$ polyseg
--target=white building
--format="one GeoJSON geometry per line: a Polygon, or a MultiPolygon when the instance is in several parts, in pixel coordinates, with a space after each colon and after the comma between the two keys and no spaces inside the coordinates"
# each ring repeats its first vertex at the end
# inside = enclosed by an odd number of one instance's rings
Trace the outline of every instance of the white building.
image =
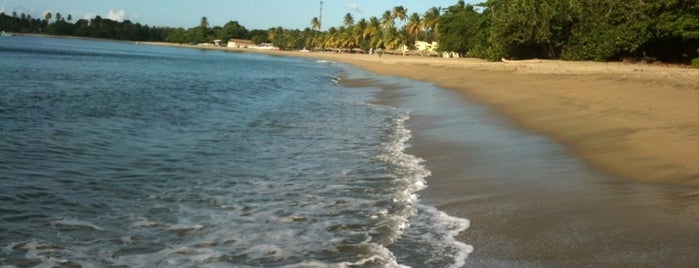
{"type": "Polygon", "coordinates": [[[227,43],[227,47],[230,48],[249,48],[257,46],[251,40],[241,39],[229,39],[227,43]]]}
{"type": "Polygon", "coordinates": [[[272,43],[262,43],[255,47],[251,47],[254,49],[272,50],[279,50],[279,48],[274,46],[272,43]]]}
{"type": "Polygon", "coordinates": [[[434,52],[437,50],[438,46],[438,42],[433,42],[429,43],[424,41],[416,41],[415,44],[416,50],[420,52],[434,52]]]}

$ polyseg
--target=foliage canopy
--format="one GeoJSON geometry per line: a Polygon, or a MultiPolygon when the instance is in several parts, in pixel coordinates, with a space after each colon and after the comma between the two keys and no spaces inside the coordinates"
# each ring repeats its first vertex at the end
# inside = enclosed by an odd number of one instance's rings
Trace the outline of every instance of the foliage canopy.
{"type": "Polygon", "coordinates": [[[415,41],[439,41],[439,50],[492,60],[534,58],[610,61],[628,58],[656,58],[662,61],[690,64],[699,54],[699,0],[633,0],[625,1],[603,0],[487,0],[476,6],[466,5],[462,0],[447,8],[433,7],[423,12],[409,12],[403,5],[387,10],[379,17],[356,19],[349,13],[344,16],[343,24],[321,31],[319,18],[311,18],[308,28],[301,30],[286,29],[279,27],[263,30],[249,30],[235,21],[230,21],[223,26],[210,27],[206,17],[202,17],[200,25],[190,28],[151,27],[128,21],[118,22],[98,17],[88,20],[82,19],[72,23],[72,16],[48,13],[42,18],[33,18],[24,14],[0,15],[0,30],[24,33],[40,33],[142,41],[164,41],[180,43],[201,43],[219,39],[225,41],[232,38],[251,39],[257,43],[270,42],[283,49],[299,49],[303,48],[342,51],[381,49],[399,51],[413,46],[415,41]]]}

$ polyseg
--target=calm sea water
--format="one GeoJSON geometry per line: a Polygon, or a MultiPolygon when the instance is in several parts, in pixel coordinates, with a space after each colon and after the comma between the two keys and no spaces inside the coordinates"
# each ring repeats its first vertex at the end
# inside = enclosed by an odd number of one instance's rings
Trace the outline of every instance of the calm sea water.
{"type": "Polygon", "coordinates": [[[338,76],[350,77],[361,71],[329,62],[268,56],[149,46],[126,43],[18,36],[0,38],[0,265],[19,266],[237,267],[397,267],[460,267],[472,247],[455,240],[454,236],[468,227],[468,220],[451,217],[419,201],[417,192],[425,187],[424,179],[430,175],[420,159],[403,152],[410,142],[410,130],[405,128],[410,112],[373,103],[378,88],[344,88],[332,81],[338,76]]]}

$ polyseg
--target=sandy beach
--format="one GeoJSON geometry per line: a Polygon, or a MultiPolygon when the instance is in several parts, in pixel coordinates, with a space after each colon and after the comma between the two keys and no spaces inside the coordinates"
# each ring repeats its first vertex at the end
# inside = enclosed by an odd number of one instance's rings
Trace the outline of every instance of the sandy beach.
{"type": "Polygon", "coordinates": [[[354,56],[349,60],[330,55],[323,58],[351,63],[379,73],[433,82],[438,88],[424,82],[362,79],[345,81],[345,85],[352,87],[377,87],[385,89],[377,96],[382,103],[412,111],[408,127],[413,133],[409,152],[423,158],[432,175],[427,179],[429,187],[420,194],[422,200],[452,215],[471,220],[471,227],[460,235],[458,239],[475,246],[464,267],[695,267],[699,260],[692,252],[699,244],[699,197],[695,164],[693,160],[659,170],[648,168],[639,172],[627,166],[640,168],[644,165],[663,166],[656,161],[675,162],[674,153],[681,154],[696,145],[692,131],[680,132],[673,129],[698,129],[693,115],[699,113],[690,103],[697,103],[694,70],[649,66],[592,63],[542,62],[537,66],[488,63],[467,59],[382,58],[389,66],[366,56],[354,56]],[[643,128],[644,123],[648,129],[679,125],[667,132],[652,131],[639,137],[677,142],[676,152],[665,152],[662,144],[647,144],[622,128],[643,128]],[[653,73],[658,82],[641,75],[624,79],[625,68],[635,67],[642,71],[629,71],[628,77],[637,72],[653,73]],[[674,94],[692,98],[676,102],[674,94]],[[572,72],[580,68],[580,74],[555,73],[563,70],[572,72]],[[667,109],[654,108],[644,113],[639,112],[650,105],[667,109]],[[660,92],[656,92],[647,85],[657,85],[660,92]],[[625,93],[635,102],[623,99],[625,93]],[[424,74],[416,69],[433,71],[424,74]],[[577,146],[592,146],[586,150],[577,146]],[[621,104],[614,108],[614,100],[621,104]],[[670,117],[667,121],[654,121],[670,117]]]}
{"type": "Polygon", "coordinates": [[[699,247],[699,137],[699,70],[670,66],[611,63],[550,61],[509,63],[484,61],[475,59],[445,59],[441,58],[263,51],[267,54],[312,58],[347,63],[381,75],[413,79],[395,84],[394,80],[350,79],[342,83],[350,87],[379,87],[384,89],[377,97],[381,102],[413,112],[407,126],[413,133],[409,152],[423,159],[432,176],[427,178],[428,188],[420,193],[420,199],[454,216],[470,219],[472,226],[457,237],[475,248],[466,261],[465,267],[696,267],[699,261],[694,249],[699,247]]]}
{"type": "Polygon", "coordinates": [[[536,63],[493,63],[472,59],[454,59],[321,53],[291,53],[298,56],[307,56],[348,63],[379,74],[426,81],[446,90],[424,89],[425,85],[381,85],[380,81],[347,81],[348,85],[357,87],[369,82],[386,90],[378,98],[391,105],[414,111],[408,127],[413,131],[410,152],[424,159],[432,173],[421,199],[452,215],[471,220],[472,226],[460,235],[458,239],[475,246],[464,267],[695,267],[699,262],[692,249],[699,246],[699,180],[699,70],[675,67],[613,63],[543,61],[536,63]]]}
{"type": "Polygon", "coordinates": [[[352,64],[379,74],[400,76],[434,83],[441,87],[456,90],[479,102],[491,105],[522,127],[535,132],[550,136],[564,144],[575,154],[593,166],[629,180],[699,186],[699,70],[676,67],[615,63],[544,61],[538,63],[495,63],[474,59],[453,59],[393,56],[348,55],[327,53],[314,53],[313,56],[352,64]]]}

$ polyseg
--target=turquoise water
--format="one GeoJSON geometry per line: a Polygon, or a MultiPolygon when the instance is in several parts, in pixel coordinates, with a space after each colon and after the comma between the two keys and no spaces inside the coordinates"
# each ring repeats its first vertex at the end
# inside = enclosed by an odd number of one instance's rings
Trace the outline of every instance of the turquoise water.
{"type": "Polygon", "coordinates": [[[15,266],[179,266],[236,267],[240,266],[341,267],[435,267],[460,266],[472,248],[453,238],[468,226],[468,220],[451,217],[419,201],[417,192],[425,187],[424,179],[431,174],[417,157],[404,153],[412,135],[405,125],[410,112],[374,103],[377,88],[345,88],[332,81],[339,77],[350,77],[361,71],[330,62],[246,54],[137,45],[129,43],[17,36],[0,39],[0,123],[0,264],[15,266]]]}

